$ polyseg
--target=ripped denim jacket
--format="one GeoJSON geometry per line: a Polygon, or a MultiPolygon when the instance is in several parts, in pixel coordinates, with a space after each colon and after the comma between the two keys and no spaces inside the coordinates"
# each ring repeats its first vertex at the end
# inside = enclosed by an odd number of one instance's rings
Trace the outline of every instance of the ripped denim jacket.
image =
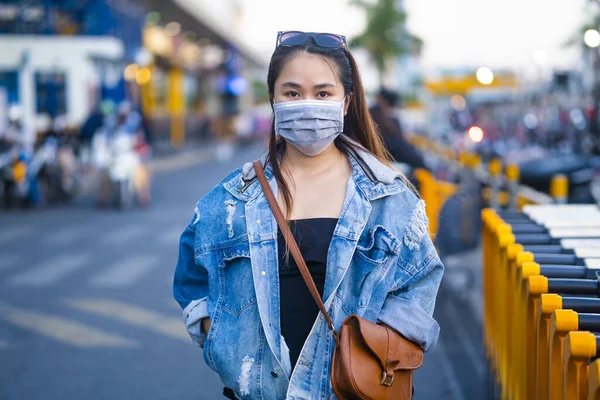
{"type": "MultiPolygon", "coordinates": [[[[249,163],[235,171],[198,202],[194,217],[181,235],[178,261],[174,279],[174,296],[183,309],[183,319],[193,341],[203,349],[204,360],[219,376],[225,386],[233,389],[239,399],[334,399],[330,379],[330,364],[335,342],[322,316],[317,317],[292,374],[287,347],[280,333],[280,314],[276,222],[249,163]],[[206,335],[201,328],[201,320],[207,317],[213,322],[206,335]]],[[[438,289],[443,273],[443,266],[429,237],[424,202],[412,193],[395,171],[364,151],[356,150],[348,154],[352,167],[342,211],[329,248],[324,295],[325,304],[337,328],[348,315],[355,314],[372,321],[384,322],[426,350],[436,342],[440,328],[432,316],[438,289]]],[[[268,166],[265,172],[274,191],[278,188],[268,166]]]]}

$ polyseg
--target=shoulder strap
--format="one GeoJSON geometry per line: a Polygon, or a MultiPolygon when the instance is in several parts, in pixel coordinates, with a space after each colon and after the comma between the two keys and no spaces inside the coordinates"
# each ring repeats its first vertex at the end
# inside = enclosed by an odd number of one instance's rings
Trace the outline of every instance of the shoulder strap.
{"type": "Polygon", "coordinates": [[[312,296],[324,317],[327,321],[329,327],[335,334],[335,328],[333,322],[322,301],[315,284],[312,278],[291,231],[286,223],[285,218],[276,200],[273,192],[266,178],[263,167],[260,161],[254,161],[253,164],[257,177],[277,222],[291,253],[312,296]]]}

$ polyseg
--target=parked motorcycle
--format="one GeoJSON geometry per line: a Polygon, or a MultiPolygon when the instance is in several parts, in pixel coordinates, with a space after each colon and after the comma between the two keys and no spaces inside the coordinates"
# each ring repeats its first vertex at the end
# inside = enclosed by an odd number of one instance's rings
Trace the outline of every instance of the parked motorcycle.
{"type": "Polygon", "coordinates": [[[108,171],[110,183],[112,203],[117,207],[121,209],[126,209],[132,207],[136,199],[136,195],[134,185],[134,177],[136,170],[140,164],[140,160],[138,155],[135,151],[135,137],[125,132],[119,132],[112,137],[110,145],[111,151],[111,161],[108,171]]]}

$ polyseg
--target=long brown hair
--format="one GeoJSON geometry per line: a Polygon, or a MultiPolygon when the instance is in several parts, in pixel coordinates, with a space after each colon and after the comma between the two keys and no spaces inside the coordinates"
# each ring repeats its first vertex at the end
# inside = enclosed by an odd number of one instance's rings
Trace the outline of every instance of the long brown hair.
{"type": "MultiPolygon", "coordinates": [[[[287,61],[300,52],[320,55],[328,61],[333,61],[338,77],[344,88],[345,96],[352,94],[350,105],[344,120],[344,134],[360,144],[380,161],[387,165],[391,165],[391,157],[384,145],[381,135],[371,117],[368,107],[362,82],[357,63],[351,53],[342,48],[333,50],[316,46],[311,40],[307,40],[303,45],[292,47],[280,46],[275,49],[270,62],[267,79],[269,95],[273,106],[274,89],[275,83],[287,61]]],[[[278,160],[278,156],[285,148],[285,139],[276,136],[274,121],[271,128],[267,163],[271,164],[272,170],[285,204],[287,217],[289,219],[293,205],[293,200],[289,189],[284,179],[278,160]]],[[[350,144],[338,138],[335,143],[340,150],[347,152],[350,144]]]]}

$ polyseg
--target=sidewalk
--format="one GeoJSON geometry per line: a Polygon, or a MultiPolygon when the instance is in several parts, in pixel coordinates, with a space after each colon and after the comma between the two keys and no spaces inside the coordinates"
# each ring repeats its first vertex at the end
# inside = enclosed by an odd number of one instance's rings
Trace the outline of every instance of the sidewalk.
{"type": "MultiPolygon", "coordinates": [[[[445,273],[436,304],[435,317],[439,324],[441,329],[439,341],[436,347],[431,352],[430,357],[439,363],[434,374],[444,376],[444,385],[446,392],[437,396],[427,398],[437,398],[463,400],[480,399],[484,397],[486,373],[485,366],[485,351],[483,345],[481,281],[481,247],[472,250],[450,256],[444,258],[445,273]]],[[[429,379],[435,379],[433,374],[429,379]]]]}

